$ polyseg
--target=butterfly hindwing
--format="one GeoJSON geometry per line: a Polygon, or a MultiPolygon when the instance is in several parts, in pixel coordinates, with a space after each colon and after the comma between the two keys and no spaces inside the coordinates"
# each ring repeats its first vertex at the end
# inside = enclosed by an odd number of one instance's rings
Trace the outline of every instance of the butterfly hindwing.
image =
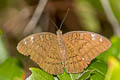
{"type": "Polygon", "coordinates": [[[75,73],[82,72],[88,65],[89,63],[90,65],[91,60],[92,60],[102,52],[103,52],[108,49],[111,45],[111,42],[106,38],[98,34],[92,32],[82,31],[71,31],[73,32],[69,32],[65,34],[64,35],[64,41],[66,49],[66,56],[65,67],[67,72],[70,73],[75,73]]]}
{"type": "Polygon", "coordinates": [[[41,32],[43,33],[34,34],[27,37],[19,42],[17,48],[19,52],[27,56],[30,56],[31,59],[37,63],[40,67],[41,68],[47,72],[51,74],[58,74],[63,73],[63,67],[61,63],[62,61],[62,56],[60,56],[60,53],[57,42],[57,38],[55,34],[46,32],[41,32]]]}

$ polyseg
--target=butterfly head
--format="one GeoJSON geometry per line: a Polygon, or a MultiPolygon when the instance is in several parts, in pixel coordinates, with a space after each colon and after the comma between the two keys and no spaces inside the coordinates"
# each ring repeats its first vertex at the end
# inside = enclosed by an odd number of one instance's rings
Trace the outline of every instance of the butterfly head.
{"type": "Polygon", "coordinates": [[[61,34],[62,34],[62,32],[59,28],[56,32],[58,35],[61,34]]]}

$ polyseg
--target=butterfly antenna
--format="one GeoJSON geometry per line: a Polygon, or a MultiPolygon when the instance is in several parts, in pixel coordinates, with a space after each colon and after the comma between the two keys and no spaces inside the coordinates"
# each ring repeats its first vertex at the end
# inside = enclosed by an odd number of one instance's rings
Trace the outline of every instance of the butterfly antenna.
{"type": "Polygon", "coordinates": [[[62,21],[59,29],[61,30],[63,24],[68,14],[69,10],[69,9],[68,7],[66,15],[64,17],[63,21],[62,21]]]}
{"type": "Polygon", "coordinates": [[[52,19],[50,20],[52,23],[56,28],[58,31],[58,27],[52,19]]]}

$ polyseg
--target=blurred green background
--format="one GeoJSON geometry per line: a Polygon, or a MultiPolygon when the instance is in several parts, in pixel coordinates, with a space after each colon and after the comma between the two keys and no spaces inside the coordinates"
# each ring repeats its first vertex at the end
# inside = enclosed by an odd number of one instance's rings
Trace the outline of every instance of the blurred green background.
{"type": "Polygon", "coordinates": [[[38,20],[36,25],[31,28],[26,24],[29,24],[32,19],[32,15],[34,15],[34,12],[38,6],[41,6],[42,4],[38,5],[39,1],[39,0],[0,0],[0,80],[53,80],[120,80],[120,27],[120,0],[40,0],[42,2],[47,1],[47,3],[44,8],[41,15],[39,20],[38,20]],[[88,67],[88,68],[83,71],[82,73],[74,74],[69,74],[65,72],[63,73],[65,74],[55,75],[51,75],[38,68],[38,65],[29,59],[29,57],[26,57],[17,52],[16,47],[19,41],[29,34],[36,33],[44,31],[50,32],[54,32],[55,34],[56,29],[52,23],[50,22],[50,18],[51,19],[55,22],[57,26],[59,26],[65,15],[68,8],[70,9],[70,10],[62,28],[63,33],[70,31],[76,30],[80,30],[89,31],[95,32],[107,37],[111,40],[112,44],[111,48],[101,54],[94,59],[88,67]]]}

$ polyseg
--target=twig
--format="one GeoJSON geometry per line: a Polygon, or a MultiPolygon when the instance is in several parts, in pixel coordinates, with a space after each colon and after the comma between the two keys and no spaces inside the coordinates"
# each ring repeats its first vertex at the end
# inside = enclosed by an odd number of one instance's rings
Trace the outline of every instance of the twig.
{"type": "Polygon", "coordinates": [[[40,0],[36,9],[33,15],[33,16],[28,24],[25,29],[23,34],[24,36],[29,34],[36,26],[38,22],[38,21],[40,18],[46,5],[48,1],[49,0],[40,0]]]}
{"type": "Polygon", "coordinates": [[[85,71],[79,75],[76,79],[77,80],[83,76],[86,72],[90,72],[90,70],[86,70],[88,71],[85,71]]]}
{"type": "Polygon", "coordinates": [[[109,21],[112,25],[114,32],[115,35],[120,36],[120,27],[119,23],[113,13],[109,3],[109,0],[100,0],[105,12],[107,17],[109,21]]]}

